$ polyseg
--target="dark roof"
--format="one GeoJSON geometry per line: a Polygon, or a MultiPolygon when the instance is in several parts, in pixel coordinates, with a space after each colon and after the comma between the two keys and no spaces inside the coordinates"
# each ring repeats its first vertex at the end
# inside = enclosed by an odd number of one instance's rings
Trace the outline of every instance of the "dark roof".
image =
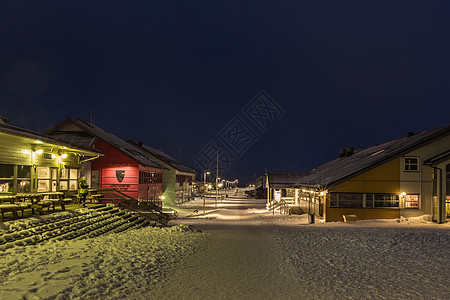
{"type": "Polygon", "coordinates": [[[450,159],[450,150],[447,151],[442,153],[426,160],[424,162],[425,165],[436,165],[441,163],[450,159]]]}
{"type": "Polygon", "coordinates": [[[269,186],[272,188],[287,188],[295,186],[302,182],[302,178],[307,174],[303,173],[292,173],[272,172],[268,172],[267,175],[268,173],[269,186]]]}
{"type": "Polygon", "coordinates": [[[51,136],[57,139],[63,140],[68,142],[72,144],[78,145],[89,148],[92,147],[94,142],[96,138],[83,131],[75,132],[77,131],[56,131],[58,132],[51,133],[51,136]]]}
{"type": "Polygon", "coordinates": [[[95,155],[102,154],[102,152],[95,149],[89,149],[89,147],[85,147],[62,140],[56,139],[48,135],[43,134],[25,129],[11,125],[4,123],[0,123],[0,132],[6,133],[12,135],[20,137],[34,140],[38,140],[44,143],[56,145],[58,146],[70,148],[73,151],[77,151],[84,154],[91,155],[95,155]]]}
{"type": "Polygon", "coordinates": [[[303,184],[327,186],[334,185],[351,178],[411,151],[427,144],[443,136],[450,134],[450,124],[441,127],[425,131],[412,135],[408,134],[408,136],[366,148],[355,150],[353,155],[337,158],[324,164],[313,170],[301,180],[303,184]]]}
{"type": "Polygon", "coordinates": [[[195,174],[195,170],[189,168],[184,165],[167,154],[163,152],[160,150],[155,149],[149,146],[143,144],[137,143],[131,140],[126,141],[136,147],[138,147],[149,153],[149,154],[153,156],[157,159],[171,167],[181,172],[183,172],[195,174]]]}
{"type": "Polygon", "coordinates": [[[51,134],[57,136],[66,140],[70,140],[81,144],[92,143],[92,138],[98,138],[104,141],[123,153],[140,164],[146,167],[159,168],[157,169],[165,168],[150,157],[145,152],[110,133],[105,131],[99,127],[79,119],[75,121],[69,119],[58,126],[50,130],[51,134]],[[62,127],[63,125],[69,122],[86,132],[78,131],[61,131],[57,129],[62,127]]]}

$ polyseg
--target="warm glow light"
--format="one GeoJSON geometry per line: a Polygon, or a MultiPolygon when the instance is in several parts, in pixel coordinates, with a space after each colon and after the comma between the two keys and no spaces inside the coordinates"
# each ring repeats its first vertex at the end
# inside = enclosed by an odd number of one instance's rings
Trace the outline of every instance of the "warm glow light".
{"type": "Polygon", "coordinates": [[[42,141],[38,140],[36,140],[36,143],[40,144],[44,143],[42,141]]]}
{"type": "Polygon", "coordinates": [[[212,187],[212,185],[208,185],[208,188],[211,189],[212,187]]]}
{"type": "Polygon", "coordinates": [[[52,153],[52,157],[53,159],[58,157],[57,156],[57,155],[52,153]]]}
{"type": "Polygon", "coordinates": [[[407,193],[403,192],[402,191],[401,196],[405,196],[406,194],[407,193]]]}
{"type": "Polygon", "coordinates": [[[35,152],[38,154],[42,154],[43,152],[43,150],[41,149],[39,149],[35,152]]]}
{"type": "Polygon", "coordinates": [[[66,153],[60,156],[63,158],[67,158],[68,155],[66,153]]]}
{"type": "Polygon", "coordinates": [[[27,150],[26,150],[21,151],[25,154],[31,154],[31,151],[27,150]]]}

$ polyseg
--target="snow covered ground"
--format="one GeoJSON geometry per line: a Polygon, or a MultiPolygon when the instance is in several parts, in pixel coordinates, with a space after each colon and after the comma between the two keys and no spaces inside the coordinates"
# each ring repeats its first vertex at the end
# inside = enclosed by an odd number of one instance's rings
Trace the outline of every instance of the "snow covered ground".
{"type": "Polygon", "coordinates": [[[450,294],[449,281],[450,253],[450,224],[437,225],[419,218],[410,219],[307,224],[307,216],[286,216],[264,211],[264,201],[231,199],[216,203],[212,198],[207,201],[204,216],[200,199],[180,209],[180,219],[171,222],[173,227],[163,229],[155,228],[144,228],[82,240],[51,242],[35,246],[15,247],[0,253],[0,299],[374,299],[448,299],[450,294]]]}

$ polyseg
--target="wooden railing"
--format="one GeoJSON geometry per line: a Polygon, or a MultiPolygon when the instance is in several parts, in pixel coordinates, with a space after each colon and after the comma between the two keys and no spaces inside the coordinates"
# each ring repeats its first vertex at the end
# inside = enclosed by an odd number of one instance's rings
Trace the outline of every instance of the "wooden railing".
{"type": "Polygon", "coordinates": [[[134,212],[138,214],[142,217],[156,222],[164,226],[167,226],[170,216],[161,210],[160,200],[156,201],[152,200],[138,200],[115,189],[109,188],[98,188],[96,193],[103,195],[103,197],[98,197],[98,203],[112,203],[123,208],[134,212]]]}

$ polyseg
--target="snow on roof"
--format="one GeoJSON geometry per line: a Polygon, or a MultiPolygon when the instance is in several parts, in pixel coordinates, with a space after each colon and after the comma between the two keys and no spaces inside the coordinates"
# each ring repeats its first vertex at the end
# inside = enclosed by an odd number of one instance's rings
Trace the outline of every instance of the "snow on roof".
{"type": "Polygon", "coordinates": [[[191,173],[195,174],[194,170],[187,167],[167,154],[163,152],[160,150],[158,150],[146,145],[141,145],[129,139],[128,143],[129,143],[136,147],[143,149],[161,161],[181,172],[191,173]]]}
{"type": "Polygon", "coordinates": [[[337,158],[320,166],[312,171],[306,176],[302,178],[301,183],[305,184],[326,186],[336,184],[351,177],[356,176],[365,171],[375,167],[385,162],[393,159],[403,154],[434,141],[434,140],[450,133],[450,123],[444,126],[393,140],[380,144],[354,151],[354,154],[348,156],[337,158]]]}
{"type": "Polygon", "coordinates": [[[91,124],[80,119],[77,119],[74,123],[93,136],[101,139],[110,144],[114,147],[120,151],[133,159],[142,165],[146,167],[159,168],[157,169],[165,168],[160,164],[146,154],[145,152],[121,139],[113,134],[105,131],[99,127],[93,124],[91,124]]]}
{"type": "Polygon", "coordinates": [[[292,173],[272,172],[267,172],[268,176],[269,182],[270,187],[276,187],[280,188],[289,187],[293,186],[301,182],[301,178],[305,176],[307,174],[305,173],[292,173]]]}

